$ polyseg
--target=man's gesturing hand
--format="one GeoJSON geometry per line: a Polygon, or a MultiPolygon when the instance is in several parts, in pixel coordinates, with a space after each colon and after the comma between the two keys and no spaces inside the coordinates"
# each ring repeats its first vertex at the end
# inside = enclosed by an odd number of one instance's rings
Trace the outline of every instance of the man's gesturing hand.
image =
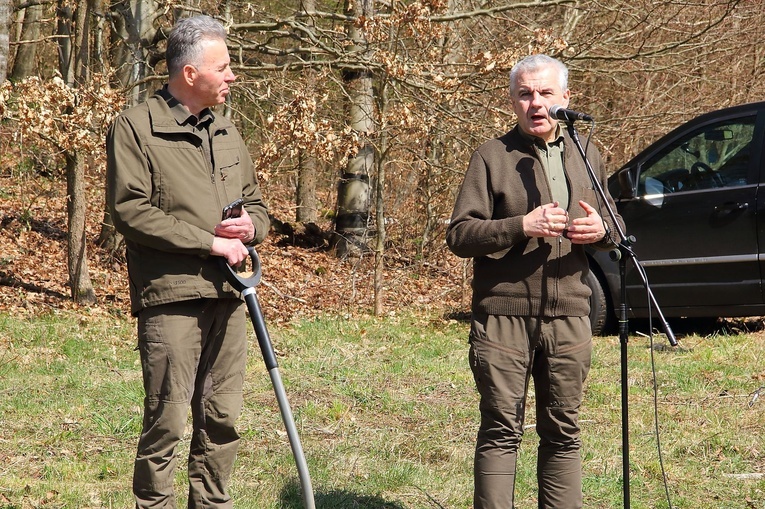
{"type": "Polygon", "coordinates": [[[529,237],[556,237],[561,236],[568,225],[568,213],[564,209],[560,207],[557,201],[536,208],[523,217],[523,223],[524,233],[529,237]]]}
{"type": "Polygon", "coordinates": [[[579,201],[579,205],[584,209],[587,215],[583,218],[574,219],[565,236],[574,244],[588,244],[597,242],[603,239],[606,234],[605,226],[603,220],[595,208],[583,201],[579,201]]]}

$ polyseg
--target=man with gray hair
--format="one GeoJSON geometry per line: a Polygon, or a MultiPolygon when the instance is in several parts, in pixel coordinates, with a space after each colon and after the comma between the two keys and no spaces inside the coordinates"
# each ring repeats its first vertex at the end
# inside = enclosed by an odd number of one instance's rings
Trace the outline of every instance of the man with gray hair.
{"type": "Polygon", "coordinates": [[[232,508],[228,484],[240,438],[234,426],[242,408],[247,343],[245,310],[240,295],[227,282],[218,260],[237,266],[248,256],[247,246],[261,242],[269,230],[269,220],[248,150],[232,122],[213,113],[212,108],[224,103],[235,78],[231,68],[224,26],[209,16],[196,16],[178,21],[167,39],[168,84],[145,102],[120,114],[107,135],[107,202],[117,230],[125,236],[132,312],[138,319],[138,342],[145,390],[143,426],[134,465],[133,489],[137,508],[175,508],[174,484],[177,446],[183,436],[190,406],[193,424],[188,461],[188,508],[232,508]],[[241,198],[242,207],[238,216],[222,220],[222,208],[241,198]]]}
{"type": "MultiPolygon", "coordinates": [[[[474,509],[508,509],[513,507],[517,452],[522,439],[528,383],[533,378],[536,403],[536,430],[540,438],[538,450],[538,507],[546,509],[574,509],[582,507],[579,411],[591,357],[591,330],[588,316],[590,291],[584,280],[589,270],[584,245],[606,250],[615,246],[609,232],[615,228],[594,189],[584,163],[571,137],[548,113],[553,104],[568,108],[570,93],[567,86],[568,70],[560,61],[545,55],[533,55],[518,62],[510,72],[510,100],[518,122],[513,130],[482,145],[473,153],[447,231],[447,244],[460,257],[473,258],[473,289],[469,360],[480,397],[480,421],[474,461],[474,509]]],[[[590,145],[587,155],[604,190],[607,176],[596,147],[590,145]]]]}

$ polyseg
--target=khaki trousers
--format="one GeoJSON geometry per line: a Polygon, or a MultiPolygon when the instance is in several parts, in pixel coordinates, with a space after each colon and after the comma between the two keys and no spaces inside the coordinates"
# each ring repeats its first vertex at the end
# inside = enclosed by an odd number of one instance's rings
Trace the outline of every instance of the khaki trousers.
{"type": "Polygon", "coordinates": [[[231,508],[232,502],[227,490],[228,481],[236,455],[239,439],[234,424],[241,412],[243,400],[243,384],[246,365],[246,321],[243,302],[237,299],[201,299],[150,307],[141,311],[138,318],[138,343],[142,365],[145,392],[143,425],[134,466],[133,490],[137,508],[176,508],[173,486],[176,463],[176,448],[184,434],[190,406],[193,424],[188,461],[189,494],[188,508],[231,508]]]}
{"type": "Polygon", "coordinates": [[[537,472],[538,482],[538,507],[546,509],[577,509],[582,507],[579,411],[582,399],[583,384],[590,367],[592,344],[589,317],[540,318],[484,315],[473,315],[471,327],[469,359],[479,394],[481,420],[476,445],[474,468],[475,483],[474,509],[513,509],[517,451],[522,441],[526,399],[530,379],[533,379],[536,402],[536,430],[539,436],[537,472]]]}

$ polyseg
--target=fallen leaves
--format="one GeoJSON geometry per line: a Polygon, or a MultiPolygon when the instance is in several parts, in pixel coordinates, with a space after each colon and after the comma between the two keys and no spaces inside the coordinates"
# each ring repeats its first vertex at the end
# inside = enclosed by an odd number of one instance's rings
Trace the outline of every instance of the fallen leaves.
{"type": "MultiPolygon", "coordinates": [[[[23,203],[30,191],[30,181],[23,182],[11,175],[0,176],[0,276],[0,311],[21,315],[35,315],[57,310],[65,310],[83,315],[106,314],[123,316],[130,313],[126,265],[95,245],[103,212],[97,206],[88,209],[89,268],[97,298],[96,306],[82,307],[72,302],[69,294],[66,243],[66,200],[61,194],[50,193],[37,199],[32,207],[23,203]]],[[[257,290],[266,321],[284,324],[297,319],[335,313],[351,316],[371,314],[374,307],[374,255],[371,251],[359,259],[338,260],[325,245],[318,248],[304,247],[292,236],[273,233],[257,248],[262,262],[262,281],[257,290]]],[[[386,260],[383,294],[384,312],[450,310],[460,308],[463,297],[461,260],[450,256],[440,256],[440,261],[427,263],[412,260],[389,250],[386,260]]],[[[101,203],[99,183],[93,182],[89,192],[93,194],[92,203],[101,203]]],[[[320,226],[326,232],[332,225],[328,221],[320,226]]]]}

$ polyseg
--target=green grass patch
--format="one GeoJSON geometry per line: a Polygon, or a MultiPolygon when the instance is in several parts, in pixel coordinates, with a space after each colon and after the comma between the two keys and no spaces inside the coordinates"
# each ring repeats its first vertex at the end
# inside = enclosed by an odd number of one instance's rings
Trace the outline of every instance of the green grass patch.
{"type": "MultiPolygon", "coordinates": [[[[467,361],[467,323],[433,317],[399,316],[382,319],[325,317],[270,330],[279,358],[280,370],[298,426],[320,508],[467,508],[471,506],[473,445],[478,422],[477,399],[467,361]]],[[[132,461],[141,424],[142,385],[132,319],[54,314],[29,320],[0,314],[0,508],[52,507],[101,508],[131,508],[132,461]]],[[[765,339],[755,334],[717,335],[709,337],[689,336],[681,339],[681,349],[655,352],[661,444],[672,505],[677,508],[765,508],[765,388],[761,399],[753,396],[765,383],[765,339]]],[[[302,508],[296,469],[271,384],[255,340],[251,337],[245,407],[239,425],[242,441],[231,487],[236,507],[257,509],[302,508]]],[[[585,507],[609,509],[622,506],[621,426],[619,341],[615,338],[598,338],[582,413],[585,507]]],[[[651,352],[645,339],[634,336],[629,345],[631,500],[633,508],[667,508],[653,422],[654,404],[651,352]]],[[[534,413],[532,403],[527,436],[519,458],[516,500],[519,508],[536,506],[534,413]]],[[[179,471],[176,478],[179,504],[185,504],[185,472],[179,471]]],[[[189,436],[179,446],[179,466],[185,463],[189,436]]]]}

